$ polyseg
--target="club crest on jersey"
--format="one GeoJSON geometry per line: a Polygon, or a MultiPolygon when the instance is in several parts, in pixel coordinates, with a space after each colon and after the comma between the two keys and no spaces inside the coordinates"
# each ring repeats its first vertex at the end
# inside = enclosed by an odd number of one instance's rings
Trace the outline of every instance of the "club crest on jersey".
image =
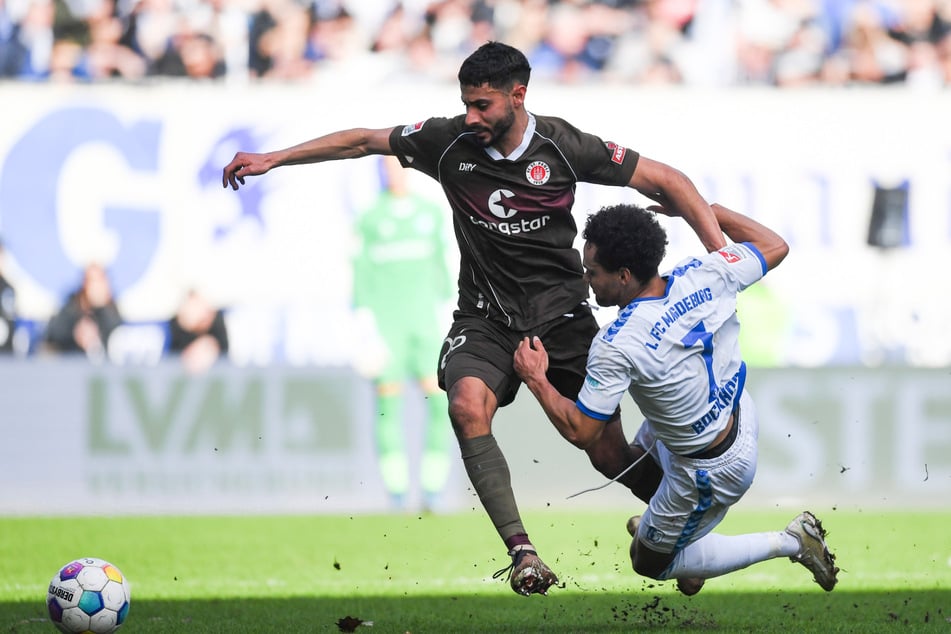
{"type": "Polygon", "coordinates": [[[663,540],[665,536],[663,532],[653,526],[649,526],[646,531],[646,539],[650,542],[655,544],[659,543],[663,540]]]}
{"type": "Polygon", "coordinates": [[[535,161],[530,164],[526,170],[526,177],[529,182],[534,185],[543,185],[549,180],[551,173],[550,168],[544,161],[535,161]]]}
{"type": "Polygon", "coordinates": [[[417,132],[421,130],[425,122],[426,121],[421,121],[414,124],[406,125],[402,131],[401,136],[408,136],[417,132]]]}
{"type": "Polygon", "coordinates": [[[625,147],[616,144],[612,142],[606,142],[606,146],[611,152],[611,161],[617,164],[622,164],[627,150],[625,147]]]}

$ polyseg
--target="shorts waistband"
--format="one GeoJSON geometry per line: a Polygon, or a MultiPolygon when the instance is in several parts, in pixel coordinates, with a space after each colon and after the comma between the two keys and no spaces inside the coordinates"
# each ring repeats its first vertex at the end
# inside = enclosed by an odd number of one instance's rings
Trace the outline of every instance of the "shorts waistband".
{"type": "Polygon", "coordinates": [[[737,438],[740,424],[739,408],[737,406],[732,415],[732,425],[726,437],[714,447],[707,448],[701,451],[684,456],[691,459],[699,459],[703,460],[716,458],[728,451],[737,438]]]}

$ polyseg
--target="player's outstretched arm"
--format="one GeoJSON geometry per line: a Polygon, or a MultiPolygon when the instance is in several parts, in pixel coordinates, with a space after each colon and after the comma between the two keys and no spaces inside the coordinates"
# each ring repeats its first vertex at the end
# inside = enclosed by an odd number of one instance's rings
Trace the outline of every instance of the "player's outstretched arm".
{"type": "Polygon", "coordinates": [[[277,167],[353,158],[357,158],[373,154],[392,154],[389,142],[389,136],[392,128],[376,129],[356,128],[331,133],[285,149],[264,153],[237,152],[231,162],[223,168],[222,185],[236,190],[245,183],[245,177],[261,175],[277,167]]]}
{"type": "Polygon", "coordinates": [[[663,163],[640,156],[629,185],[651,199],[656,201],[668,209],[673,209],[689,223],[706,249],[711,252],[725,246],[726,242],[714,214],[706,200],[701,196],[690,179],[680,171],[663,163]]]}
{"type": "Polygon", "coordinates": [[[789,248],[785,240],[771,229],[749,217],[734,211],[715,202],[711,207],[722,230],[733,242],[748,242],[754,245],[761,253],[766,263],[768,269],[772,269],[780,263],[788,253],[789,248]]]}
{"type": "Polygon", "coordinates": [[[548,367],[548,355],[540,339],[536,336],[530,341],[526,336],[520,343],[514,355],[514,368],[526,385],[536,398],[550,420],[565,439],[581,449],[587,448],[600,437],[604,427],[603,421],[589,417],[580,411],[574,402],[560,394],[548,380],[546,375],[548,367]]]}

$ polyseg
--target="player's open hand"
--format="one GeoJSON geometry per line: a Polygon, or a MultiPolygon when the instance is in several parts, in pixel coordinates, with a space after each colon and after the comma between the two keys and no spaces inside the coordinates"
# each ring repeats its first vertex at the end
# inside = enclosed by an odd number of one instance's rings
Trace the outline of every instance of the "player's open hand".
{"type": "Polygon", "coordinates": [[[223,169],[222,184],[224,188],[230,185],[233,190],[237,190],[240,185],[245,185],[245,177],[250,176],[255,176],[263,174],[270,170],[272,166],[269,161],[267,154],[259,154],[242,152],[238,152],[227,166],[223,169]]]}
{"type": "Polygon", "coordinates": [[[538,380],[543,379],[547,373],[549,360],[548,355],[539,337],[535,336],[531,340],[525,336],[514,353],[514,367],[517,373],[523,381],[538,380]]]}

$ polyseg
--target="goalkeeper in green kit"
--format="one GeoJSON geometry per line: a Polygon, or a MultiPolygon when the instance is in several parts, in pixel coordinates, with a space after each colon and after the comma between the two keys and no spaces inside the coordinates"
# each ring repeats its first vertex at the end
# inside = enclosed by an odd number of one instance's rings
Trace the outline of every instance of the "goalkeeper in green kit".
{"type": "Polygon", "coordinates": [[[448,479],[451,463],[449,452],[451,433],[445,397],[438,385],[434,363],[443,342],[437,334],[446,330],[450,314],[447,309],[445,323],[441,323],[441,310],[454,295],[446,260],[445,245],[449,238],[444,225],[445,210],[434,202],[409,190],[405,172],[394,157],[383,157],[381,167],[384,189],[373,203],[356,219],[358,246],[354,264],[353,300],[361,323],[375,329],[382,344],[382,354],[362,365],[361,371],[374,379],[377,401],[374,430],[381,477],[393,504],[400,509],[410,503],[413,475],[405,415],[407,381],[416,381],[422,393],[425,403],[419,409],[423,418],[418,426],[424,435],[417,476],[424,508],[431,510],[448,479]]]}

